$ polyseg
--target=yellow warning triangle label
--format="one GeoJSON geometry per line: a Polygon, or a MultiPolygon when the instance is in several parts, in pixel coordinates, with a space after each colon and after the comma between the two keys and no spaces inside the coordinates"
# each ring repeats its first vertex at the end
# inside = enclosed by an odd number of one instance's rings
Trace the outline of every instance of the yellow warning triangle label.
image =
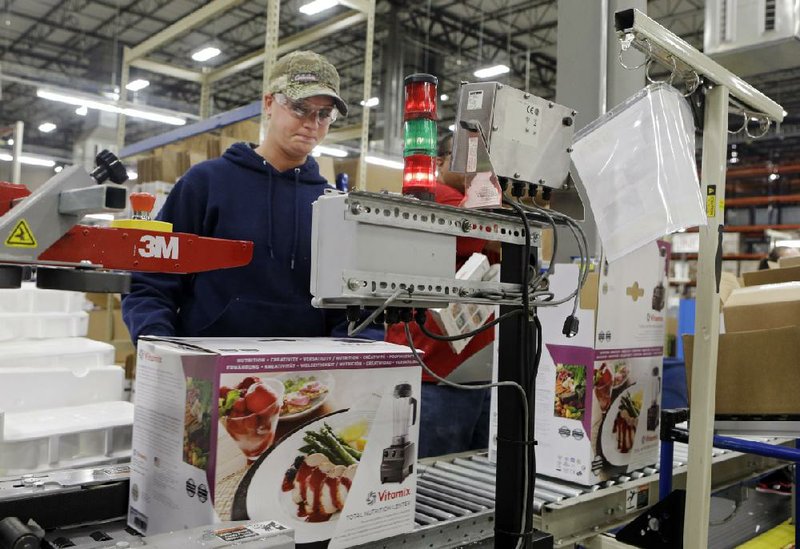
{"type": "Polygon", "coordinates": [[[38,246],[36,240],[29,226],[25,220],[21,219],[10,233],[5,242],[6,247],[17,247],[30,248],[38,246]]]}

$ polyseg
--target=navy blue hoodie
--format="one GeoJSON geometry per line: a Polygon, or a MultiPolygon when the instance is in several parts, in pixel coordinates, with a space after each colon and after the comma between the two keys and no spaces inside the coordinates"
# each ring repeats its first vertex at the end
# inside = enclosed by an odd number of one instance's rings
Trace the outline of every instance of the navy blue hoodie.
{"type": "Polygon", "coordinates": [[[310,283],[311,221],[312,204],[329,186],[319,172],[318,164],[311,156],[299,167],[280,173],[245,143],[237,143],[229,148],[221,158],[203,162],[191,168],[174,186],[157,218],[173,223],[173,230],[210,237],[254,241],[253,261],[246,266],[188,275],[134,273],[130,293],[124,297],[122,304],[123,317],[134,342],[142,335],[181,336],[231,336],[246,337],[275,336],[325,336],[344,319],[343,312],[316,309],[311,306],[310,283]]]}

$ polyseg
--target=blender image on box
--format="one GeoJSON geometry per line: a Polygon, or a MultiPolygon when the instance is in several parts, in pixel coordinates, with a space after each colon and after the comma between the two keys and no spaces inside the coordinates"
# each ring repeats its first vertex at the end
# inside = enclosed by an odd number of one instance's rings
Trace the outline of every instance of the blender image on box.
{"type": "Polygon", "coordinates": [[[383,450],[383,454],[380,468],[382,484],[389,483],[400,483],[413,472],[413,466],[415,458],[415,444],[409,440],[409,427],[417,423],[417,400],[412,397],[412,389],[410,384],[404,383],[395,386],[393,394],[394,399],[393,408],[393,434],[391,446],[383,450]]]}

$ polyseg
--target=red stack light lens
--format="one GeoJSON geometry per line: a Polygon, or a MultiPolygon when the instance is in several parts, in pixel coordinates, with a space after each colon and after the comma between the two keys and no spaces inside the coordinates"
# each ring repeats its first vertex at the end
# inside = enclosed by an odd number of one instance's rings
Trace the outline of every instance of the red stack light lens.
{"type": "Polygon", "coordinates": [[[405,157],[403,180],[403,186],[404,194],[411,190],[416,191],[433,192],[436,182],[436,158],[428,155],[420,154],[405,157]]]}
{"type": "Polygon", "coordinates": [[[435,122],[437,115],[436,110],[438,79],[431,74],[411,74],[404,79],[405,100],[404,115],[404,157],[403,194],[415,196],[423,200],[434,200],[436,181],[436,145],[437,139],[435,122]]]}
{"type": "Polygon", "coordinates": [[[427,74],[414,74],[404,78],[405,92],[404,120],[419,118],[426,118],[434,120],[437,118],[437,96],[438,80],[435,76],[427,74]]]}

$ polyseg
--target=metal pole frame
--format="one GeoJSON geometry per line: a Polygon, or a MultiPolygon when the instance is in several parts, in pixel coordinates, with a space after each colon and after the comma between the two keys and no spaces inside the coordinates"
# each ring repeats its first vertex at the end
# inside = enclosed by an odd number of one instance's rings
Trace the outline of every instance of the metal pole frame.
{"type": "Polygon", "coordinates": [[[21,161],[24,132],[24,122],[20,121],[17,121],[14,126],[13,138],[14,138],[11,182],[17,184],[21,184],[21,161]]]}
{"type": "Polygon", "coordinates": [[[631,44],[650,58],[679,74],[696,75],[710,85],[705,98],[705,114],[701,179],[702,193],[706,200],[707,225],[700,228],[700,248],[698,258],[696,330],[694,345],[695,373],[692,377],[691,393],[693,402],[689,437],[690,445],[685,516],[692,519],[684,525],[684,547],[693,548],[707,547],[711,481],[711,453],[714,425],[719,323],[719,282],[721,266],[721,244],[724,215],[728,104],[731,99],[743,108],[777,122],[782,121],[786,113],[781,106],[639,11],[634,9],[620,11],[615,14],[616,29],[623,44],[631,44]]]}
{"type": "Polygon", "coordinates": [[[369,127],[370,107],[367,106],[367,102],[371,95],[373,50],[374,40],[375,10],[375,0],[368,0],[367,15],[367,29],[364,64],[363,106],[362,113],[360,144],[360,150],[356,190],[366,190],[366,181],[367,173],[366,158],[369,146],[369,127]]]}
{"type": "Polygon", "coordinates": [[[276,60],[279,35],[280,0],[268,0],[267,7],[267,11],[262,81],[262,92],[260,98],[262,103],[260,124],[259,139],[262,143],[265,139],[268,127],[268,118],[266,114],[264,102],[264,93],[270,80],[271,70],[276,60]]]}

